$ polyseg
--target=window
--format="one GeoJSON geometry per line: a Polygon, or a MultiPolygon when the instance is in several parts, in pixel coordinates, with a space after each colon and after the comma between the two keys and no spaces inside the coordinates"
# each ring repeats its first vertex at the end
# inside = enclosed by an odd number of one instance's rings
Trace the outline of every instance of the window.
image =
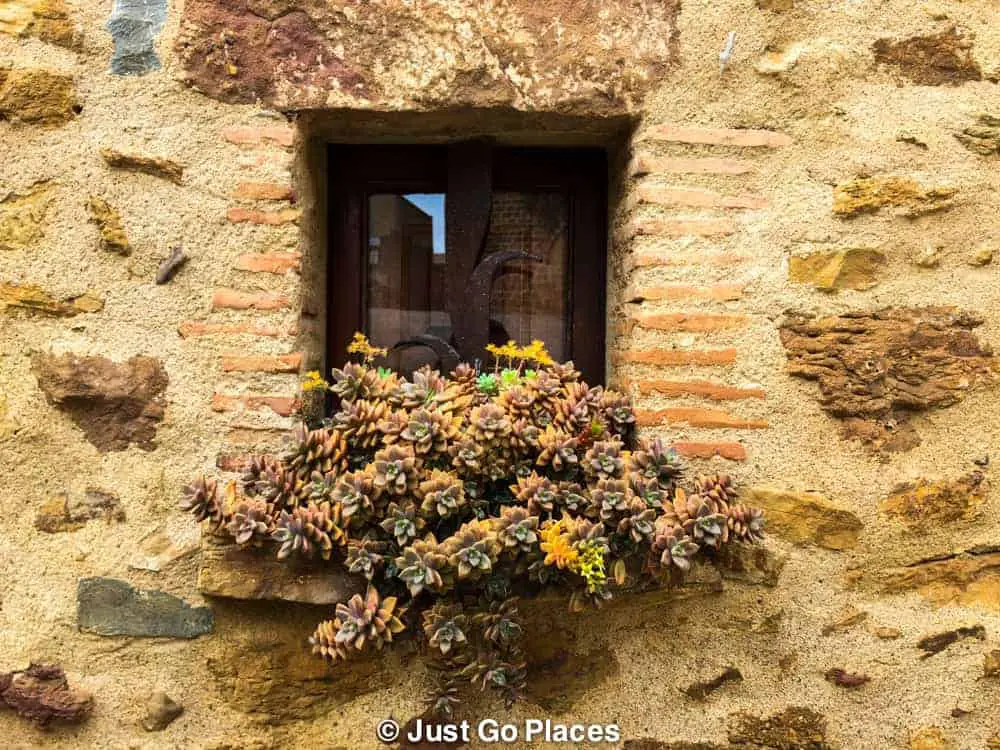
{"type": "Polygon", "coordinates": [[[604,382],[606,239],[606,158],[600,149],[529,149],[492,147],[488,142],[475,141],[446,146],[332,146],[329,157],[332,256],[329,266],[328,362],[338,362],[354,330],[363,330],[376,345],[390,348],[390,363],[406,372],[425,364],[448,370],[459,360],[487,362],[486,344],[542,339],[556,359],[572,359],[590,382],[604,382]]]}

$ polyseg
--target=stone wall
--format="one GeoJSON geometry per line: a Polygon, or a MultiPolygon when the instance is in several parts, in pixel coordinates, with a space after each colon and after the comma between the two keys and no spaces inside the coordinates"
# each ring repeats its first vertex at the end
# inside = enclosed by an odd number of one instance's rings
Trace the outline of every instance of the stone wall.
{"type": "Polygon", "coordinates": [[[18,747],[373,747],[376,719],[416,715],[424,678],[422,663],[403,653],[331,672],[307,653],[304,640],[326,606],[231,601],[198,594],[199,530],[174,508],[181,486],[197,472],[233,470],[249,450],[275,446],[293,422],[300,370],[317,365],[324,335],[324,139],[441,141],[458,134],[489,134],[517,143],[607,144],[612,147],[608,378],[635,395],[646,432],[665,436],[700,469],[728,470],[770,514],[772,534],[764,554],[733,580],[709,579],[674,597],[645,598],[574,619],[542,612],[549,631],[531,647],[536,688],[508,717],[620,723],[627,748],[987,748],[999,745],[1000,525],[990,459],[1000,442],[994,347],[1000,335],[1000,30],[994,1],[853,3],[774,0],[713,2],[465,0],[201,0],[119,3],[109,28],[110,3],[87,0],[0,0],[0,463],[5,469],[0,527],[0,673],[52,661],[95,698],[95,715],[82,727],[42,730],[0,710],[0,733],[18,747]],[[143,729],[147,695],[158,689],[185,706],[184,713],[158,733],[143,729]],[[176,247],[188,258],[164,284],[156,276],[176,247]],[[718,58],[730,30],[737,40],[723,72],[718,58]]]}

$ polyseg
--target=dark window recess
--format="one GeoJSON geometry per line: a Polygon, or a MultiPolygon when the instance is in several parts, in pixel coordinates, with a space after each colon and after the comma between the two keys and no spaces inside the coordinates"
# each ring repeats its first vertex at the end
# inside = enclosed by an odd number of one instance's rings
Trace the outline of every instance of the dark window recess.
{"type": "Polygon", "coordinates": [[[513,340],[523,344],[541,338],[557,361],[572,359],[590,382],[603,383],[604,358],[606,246],[606,159],[602,150],[497,148],[476,140],[448,146],[331,146],[330,151],[332,246],[329,279],[328,364],[339,363],[354,331],[364,330],[374,344],[390,349],[389,362],[407,373],[426,363],[446,371],[460,361],[489,363],[485,345],[513,340]]]}

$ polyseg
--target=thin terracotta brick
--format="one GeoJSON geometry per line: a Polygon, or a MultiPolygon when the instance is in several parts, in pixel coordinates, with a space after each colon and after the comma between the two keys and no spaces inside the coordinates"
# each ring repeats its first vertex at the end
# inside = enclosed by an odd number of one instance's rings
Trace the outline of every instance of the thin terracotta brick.
{"type": "Polygon", "coordinates": [[[630,165],[630,172],[632,176],[639,176],[647,174],[666,174],[670,173],[687,174],[705,174],[738,175],[746,174],[755,170],[755,165],[747,160],[706,157],[700,158],[670,157],[657,157],[646,154],[640,154],[633,159],[630,165]]]}
{"type": "Polygon", "coordinates": [[[706,459],[718,456],[729,460],[738,461],[746,460],[746,450],[741,444],[734,442],[676,442],[670,446],[681,455],[687,458],[699,458],[706,459]]]}
{"type": "Polygon", "coordinates": [[[267,126],[265,127],[227,127],[222,132],[224,138],[231,143],[239,145],[257,146],[272,143],[287,148],[293,146],[295,130],[288,126],[267,126]]]}
{"type": "Polygon", "coordinates": [[[233,191],[233,197],[237,199],[252,200],[258,200],[289,201],[294,199],[294,191],[291,185],[273,182],[240,182],[233,191]]]}
{"type": "Polygon", "coordinates": [[[639,218],[630,222],[626,229],[626,237],[633,238],[639,236],[657,236],[677,238],[691,236],[717,236],[733,234],[736,230],[736,224],[729,218],[690,219],[639,218]]]}
{"type": "Polygon", "coordinates": [[[294,223],[298,221],[301,212],[297,209],[288,208],[275,211],[264,211],[233,207],[228,210],[227,219],[232,223],[250,223],[273,226],[294,223]]]}
{"type": "Polygon", "coordinates": [[[652,128],[647,134],[652,140],[696,144],[747,147],[761,147],[776,148],[792,144],[794,140],[786,134],[767,130],[745,129],[708,128],[681,125],[663,124],[652,128]]]}
{"type": "Polygon", "coordinates": [[[295,412],[299,404],[298,399],[294,396],[289,396],[247,393],[236,395],[225,394],[217,392],[213,394],[212,407],[213,411],[230,411],[242,408],[258,411],[268,409],[282,416],[290,416],[295,412]]]}
{"type": "Polygon", "coordinates": [[[739,284],[720,284],[704,286],[674,285],[665,286],[635,287],[626,294],[626,300],[630,302],[637,302],[653,300],[662,300],[733,301],[741,298],[745,287],[739,284]]]}
{"type": "Polygon", "coordinates": [[[736,387],[704,380],[684,381],[645,380],[634,382],[640,394],[646,395],[654,393],[669,397],[693,396],[707,398],[713,400],[735,400],[753,398],[765,399],[766,393],[764,389],[756,387],[736,387]]]}
{"type": "Polygon", "coordinates": [[[216,458],[216,467],[222,471],[231,472],[243,472],[248,468],[253,458],[260,456],[266,458],[276,458],[271,454],[263,454],[244,452],[220,452],[216,458]]]}
{"type": "Polygon", "coordinates": [[[288,252],[252,253],[241,255],[234,266],[237,270],[283,274],[290,270],[300,270],[302,254],[296,251],[288,252]]]}
{"type": "Polygon", "coordinates": [[[670,314],[656,314],[636,315],[635,320],[638,325],[646,329],[670,331],[691,332],[708,332],[729,329],[739,327],[746,323],[747,317],[743,315],[733,314],[668,313],[670,314]]]}
{"type": "Polygon", "coordinates": [[[714,428],[762,429],[769,426],[767,421],[744,419],[730,414],[724,410],[692,407],[671,407],[657,410],[635,410],[636,421],[639,426],[686,424],[693,427],[714,428]]]}
{"type": "Polygon", "coordinates": [[[639,253],[631,256],[631,268],[663,267],[693,265],[732,266],[752,260],[749,256],[732,253],[698,254],[683,254],[639,253]]]}
{"type": "Polygon", "coordinates": [[[238,309],[275,310],[289,307],[290,301],[288,297],[280,294],[265,292],[246,292],[230,289],[218,289],[213,293],[212,305],[213,309],[238,309]]]}
{"type": "Polygon", "coordinates": [[[672,206],[737,209],[764,209],[770,204],[767,198],[758,194],[725,195],[713,190],[698,188],[643,184],[635,190],[635,201],[662,206],[672,206]]]}
{"type": "MultiPolygon", "coordinates": [[[[276,337],[283,335],[282,331],[276,327],[259,325],[248,323],[210,323],[190,320],[182,322],[178,328],[179,334],[184,338],[195,336],[222,334],[237,335],[245,334],[257,336],[276,337]]],[[[284,335],[293,335],[297,332],[290,327],[288,331],[284,331],[284,335]]]]}
{"type": "Polygon", "coordinates": [[[629,351],[615,353],[612,358],[616,364],[643,364],[678,367],[691,365],[700,366],[715,366],[733,364],[736,360],[736,349],[731,347],[726,349],[704,350],[667,349],[642,351],[629,351]]]}
{"type": "Polygon", "coordinates": [[[221,362],[222,370],[226,372],[256,372],[279,373],[296,373],[300,370],[303,357],[301,352],[284,355],[231,355],[223,356],[221,362]]]}

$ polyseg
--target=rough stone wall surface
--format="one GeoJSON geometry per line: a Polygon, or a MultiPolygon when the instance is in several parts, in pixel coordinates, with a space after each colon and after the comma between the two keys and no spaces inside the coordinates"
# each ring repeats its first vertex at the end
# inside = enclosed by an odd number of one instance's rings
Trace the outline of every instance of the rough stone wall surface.
{"type": "MultiPolygon", "coordinates": [[[[1000,412],[991,357],[1000,337],[1000,186],[1000,28],[995,1],[826,3],[803,0],[724,0],[712,3],[434,0],[174,2],[154,43],[163,68],[138,76],[112,75],[108,2],[0,0],[0,463],[6,472],[0,493],[0,673],[22,670],[32,661],[56,662],[95,699],[94,715],[82,727],[38,729],[0,710],[0,735],[12,747],[373,747],[376,719],[417,715],[425,673],[405,653],[331,672],[306,654],[305,639],[324,609],[304,604],[242,603],[198,595],[198,529],[174,509],[180,487],[197,472],[233,467],[249,448],[274,446],[292,423],[300,369],[316,364],[322,317],[322,189],[304,109],[325,109],[328,129],[362,111],[440,113],[441,137],[463,132],[460,105],[592,117],[631,116],[637,123],[626,168],[609,177],[616,187],[609,261],[609,377],[636,396],[646,432],[665,435],[701,469],[729,470],[771,514],[773,533],[759,574],[572,618],[557,612],[533,651],[538,689],[508,714],[474,702],[470,715],[620,723],[627,747],[988,748],[998,743],[996,650],[1000,648],[1000,504],[986,459],[1000,446],[1000,412]],[[79,580],[95,579],[102,590],[163,592],[172,617],[210,606],[199,637],[104,636],[78,628],[79,580]],[[71,409],[51,402],[32,362],[53,355],[61,362],[100,361],[99,369],[59,375],[78,390],[140,356],[160,373],[154,413],[133,414],[137,398],[105,396],[71,409]],[[72,415],[129,402],[111,421],[141,419],[144,446],[89,440],[72,415]],[[161,733],[143,730],[146,698],[158,689],[185,707],[161,733]],[[837,354],[808,360],[832,376],[799,377],[810,324],[837,354]],[[168,284],[156,285],[157,267],[179,245],[189,259],[168,284]],[[913,322],[861,333],[852,318],[913,322]],[[899,410],[918,439],[891,441],[899,410]],[[84,512],[91,497],[113,497],[115,512],[84,512]],[[709,694],[690,687],[726,673],[740,671],[709,694]],[[723,73],[717,57],[730,30],[737,41],[723,73]],[[943,317],[977,322],[958,333],[934,323],[943,317]],[[828,405],[850,401],[862,412],[845,416],[828,405]],[[864,356],[850,356],[854,335],[864,335],[864,356]],[[791,324],[799,344],[787,351],[782,334],[791,324]],[[106,159],[102,149],[137,158],[106,159]],[[891,352],[871,345],[891,337],[891,352]]],[[[113,621],[115,613],[88,599],[87,614],[113,621]]],[[[122,393],[120,382],[96,382],[98,393],[122,393]]],[[[467,113],[479,131],[492,115],[467,113]]]]}

